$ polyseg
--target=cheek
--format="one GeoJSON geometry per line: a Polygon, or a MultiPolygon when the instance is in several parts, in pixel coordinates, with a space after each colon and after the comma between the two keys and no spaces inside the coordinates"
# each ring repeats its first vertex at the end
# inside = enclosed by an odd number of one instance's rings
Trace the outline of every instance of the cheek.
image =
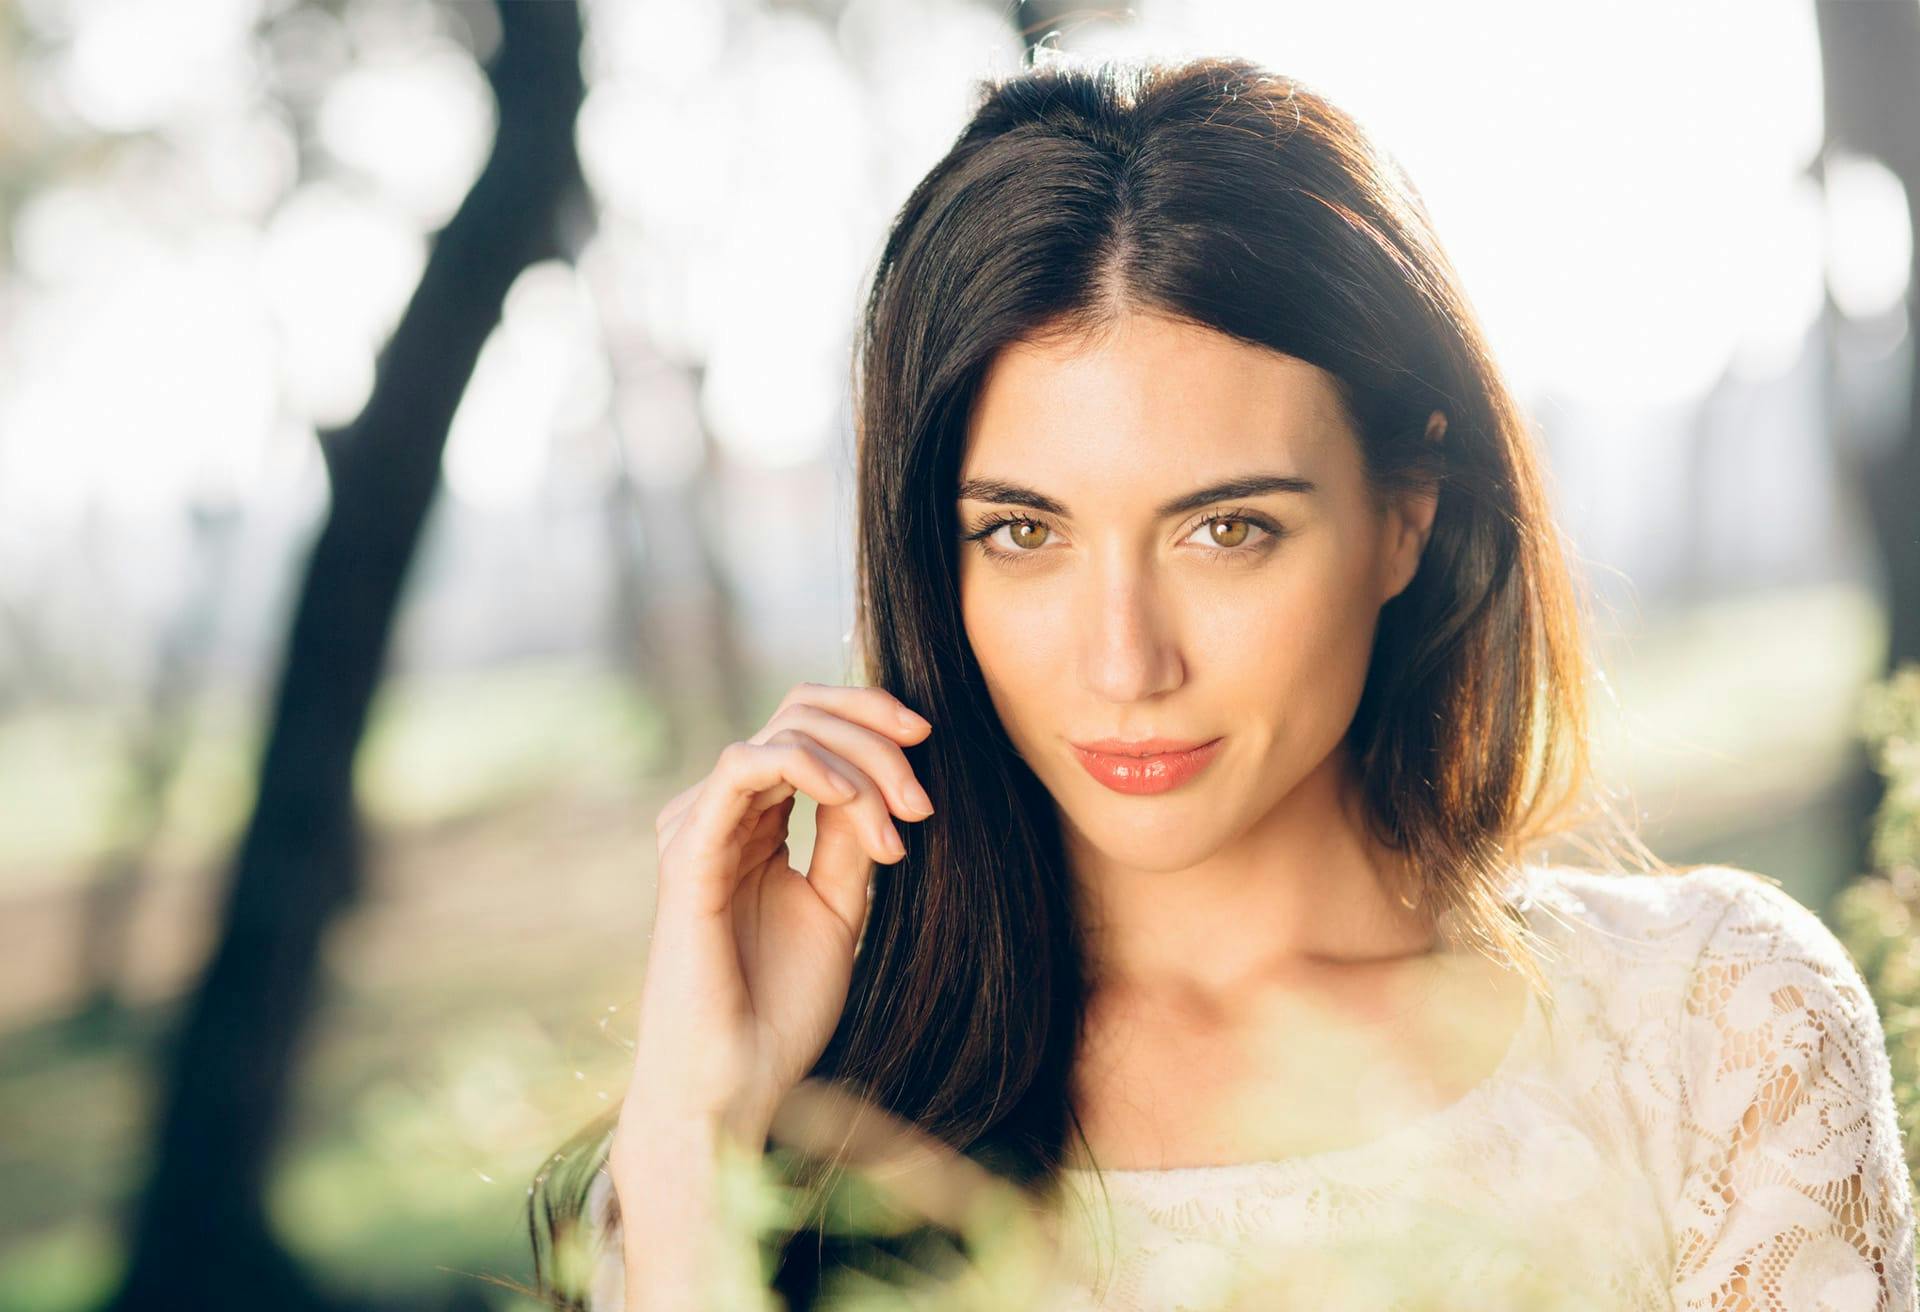
{"type": "Polygon", "coordinates": [[[1276,704],[1291,715],[1315,716],[1339,711],[1360,693],[1370,657],[1377,611],[1368,606],[1363,586],[1352,577],[1351,562],[1323,552],[1302,552],[1265,571],[1257,584],[1224,590],[1217,602],[1209,598],[1197,613],[1205,616],[1193,654],[1199,666],[1276,704]]]}
{"type": "Polygon", "coordinates": [[[1021,742],[1020,725],[1029,717],[1025,712],[1053,696],[1044,681],[1066,669],[1055,646],[1065,629],[1047,611],[1042,590],[1018,591],[997,587],[993,579],[976,576],[963,567],[960,578],[962,617],[971,651],[982,672],[992,704],[1008,734],[1017,745],[1021,742]]]}

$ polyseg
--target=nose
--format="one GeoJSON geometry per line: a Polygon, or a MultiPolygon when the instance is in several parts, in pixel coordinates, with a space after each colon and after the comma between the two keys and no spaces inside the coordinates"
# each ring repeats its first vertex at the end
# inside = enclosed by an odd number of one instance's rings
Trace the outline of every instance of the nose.
{"type": "Polygon", "coordinates": [[[1128,562],[1091,569],[1083,574],[1084,590],[1076,608],[1076,628],[1080,636],[1077,651],[1080,685],[1092,694],[1117,705],[1145,700],[1178,688],[1184,679],[1184,664],[1180,649],[1178,616],[1169,605],[1165,587],[1150,568],[1128,562]]]}

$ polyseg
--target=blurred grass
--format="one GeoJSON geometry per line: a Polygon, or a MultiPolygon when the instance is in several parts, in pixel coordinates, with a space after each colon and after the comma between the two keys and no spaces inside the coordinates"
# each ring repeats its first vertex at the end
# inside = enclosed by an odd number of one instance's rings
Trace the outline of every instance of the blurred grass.
{"type": "MultiPolygon", "coordinates": [[[[639,870],[582,861],[576,878],[529,880],[523,863],[487,869],[448,853],[446,841],[420,838],[385,856],[381,901],[344,923],[329,952],[330,994],[302,1069],[290,1129],[293,1147],[275,1181],[272,1211],[291,1244],[342,1287],[387,1293],[443,1287],[449,1278],[435,1268],[527,1276],[521,1215],[526,1181],[561,1134],[597,1113],[625,1086],[629,997],[636,989],[646,887],[639,870]],[[513,879],[535,886],[523,916],[496,902],[477,913],[451,874],[457,862],[478,885],[513,879]],[[437,931],[371,933],[387,912],[412,925],[440,923],[437,931]],[[433,870],[445,888],[440,916],[417,901],[433,894],[433,870]],[[622,901],[613,915],[596,911],[593,901],[622,901]],[[551,904],[544,921],[532,902],[551,904]]],[[[80,1034],[54,1021],[12,1033],[0,1047],[0,1116],[10,1128],[0,1151],[0,1306],[84,1307],[90,1287],[80,1273],[99,1270],[112,1242],[100,1228],[101,1213],[140,1182],[150,1088],[145,1064],[168,1033],[172,1005],[139,1007],[115,1032],[80,1034]]],[[[623,845],[603,820],[577,829],[617,849],[623,845]]],[[[554,833],[555,862],[565,863],[568,834],[554,833]]],[[[477,833],[460,844],[486,846],[477,833]]]]}
{"type": "MultiPolygon", "coordinates": [[[[333,1285],[389,1298],[416,1290],[422,1306],[455,1279],[499,1306],[532,1307],[472,1278],[482,1272],[529,1279],[523,1191],[544,1155],[625,1088],[630,1013],[649,916],[653,812],[687,781],[647,778],[660,720],[623,676],[560,661],[392,683],[381,696],[358,771],[377,842],[364,900],[328,941],[329,996],[306,1059],[272,1208],[289,1241],[333,1285]]],[[[1814,904],[1844,874],[1845,845],[1828,798],[1845,753],[1860,685],[1873,672],[1885,631],[1869,596],[1847,588],[1749,597],[1664,618],[1602,648],[1619,706],[1598,708],[1602,775],[1626,781],[1649,842],[1665,857],[1750,864],[1814,904]]],[[[110,1212],[140,1180],[149,1089],[146,1063],[167,1034],[183,970],[162,980],[119,1024],[84,1029],[49,1013],[16,1016],[0,1054],[0,1307],[80,1308],[103,1291],[117,1261],[110,1212]]],[[[68,904],[99,861],[121,748],[107,713],[41,711],[0,725],[0,899],[68,904]]],[[[252,711],[230,696],[211,703],[169,801],[154,879],[208,889],[251,795],[252,711]]],[[[0,982],[58,977],[72,948],[0,915],[0,982]]],[[[190,899],[140,924],[135,949],[149,954],[192,932],[190,899]]]]}
{"type": "Polygon", "coordinates": [[[1815,908],[1855,873],[1843,790],[1853,758],[1864,689],[1881,675],[1888,628],[1874,596],[1848,585],[1730,597],[1649,617],[1639,628],[1615,621],[1618,631],[1598,645],[1605,682],[1595,693],[1595,770],[1607,783],[1621,787],[1650,847],[1674,863],[1713,862],[1742,866],[1779,878],[1794,895],[1815,908]]]}
{"type": "MultiPolygon", "coordinates": [[[[499,803],[540,791],[560,779],[623,780],[637,776],[657,746],[660,721],[629,679],[606,669],[566,659],[422,677],[402,675],[385,682],[374,704],[356,768],[356,787],[373,825],[399,830],[482,814],[499,803]]],[[[126,706],[32,709],[0,722],[0,897],[77,884],[113,847],[115,805],[125,786],[126,706]]],[[[260,741],[259,705],[234,689],[215,689],[201,698],[193,733],[167,794],[161,856],[207,858],[229,840],[251,806],[260,741]]]]}

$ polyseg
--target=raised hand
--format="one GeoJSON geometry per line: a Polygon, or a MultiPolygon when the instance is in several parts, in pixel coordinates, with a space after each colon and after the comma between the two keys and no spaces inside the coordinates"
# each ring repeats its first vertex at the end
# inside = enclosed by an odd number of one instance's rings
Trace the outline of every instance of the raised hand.
{"type": "Polygon", "coordinates": [[[893,864],[905,854],[894,819],[923,820],[933,811],[901,748],[924,738],[932,727],[882,689],[805,683],[793,687],[759,733],[723,748],[711,772],[667,803],[656,819],[659,860],[654,926],[642,990],[634,1072],[613,1141],[614,1159],[639,1150],[644,1137],[690,1118],[715,1117],[744,1141],[758,1144],[780,1102],[816,1062],[844,1009],[874,863],[893,864]],[[788,823],[797,795],[803,791],[818,804],[815,847],[805,876],[789,864],[788,823]]]}

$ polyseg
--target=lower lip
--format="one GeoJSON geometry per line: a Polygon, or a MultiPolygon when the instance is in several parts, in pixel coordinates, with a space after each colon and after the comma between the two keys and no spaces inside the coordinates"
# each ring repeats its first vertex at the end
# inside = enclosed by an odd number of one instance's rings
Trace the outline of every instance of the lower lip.
{"type": "Polygon", "coordinates": [[[1180,787],[1204,769],[1217,752],[1223,740],[1216,739],[1188,751],[1140,757],[1101,753],[1074,746],[1073,750],[1083,766],[1094,779],[1115,792],[1132,795],[1147,795],[1163,793],[1180,787]]]}

